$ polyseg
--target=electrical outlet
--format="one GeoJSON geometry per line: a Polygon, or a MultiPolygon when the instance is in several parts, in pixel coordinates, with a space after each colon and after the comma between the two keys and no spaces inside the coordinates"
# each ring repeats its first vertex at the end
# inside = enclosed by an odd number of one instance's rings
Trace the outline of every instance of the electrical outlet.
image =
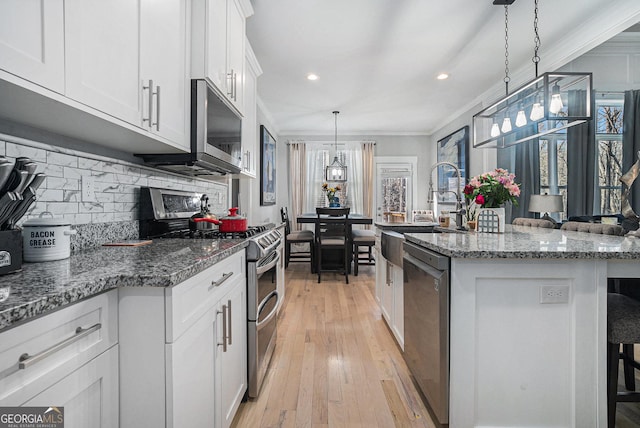
{"type": "Polygon", "coordinates": [[[91,176],[82,176],[81,182],[81,186],[82,202],[96,202],[95,187],[95,178],[91,176]]]}
{"type": "Polygon", "coordinates": [[[540,304],[569,303],[569,285],[546,285],[540,287],[540,304]]]}

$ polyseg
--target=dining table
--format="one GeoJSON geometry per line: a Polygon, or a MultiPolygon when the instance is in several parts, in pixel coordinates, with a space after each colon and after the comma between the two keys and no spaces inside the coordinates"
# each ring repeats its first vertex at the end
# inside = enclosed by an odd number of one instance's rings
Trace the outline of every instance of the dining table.
{"type": "MultiPolygon", "coordinates": [[[[348,256],[349,260],[353,260],[353,249],[351,231],[353,225],[369,225],[373,224],[373,219],[357,213],[350,213],[347,217],[347,227],[348,229],[347,238],[349,242],[347,246],[348,256]]],[[[315,213],[304,213],[296,217],[297,224],[315,224],[318,220],[318,215],[315,213]]],[[[331,222],[334,218],[336,222],[344,220],[344,216],[320,215],[323,221],[331,222]]],[[[349,273],[351,273],[351,264],[349,264],[349,273]]]]}

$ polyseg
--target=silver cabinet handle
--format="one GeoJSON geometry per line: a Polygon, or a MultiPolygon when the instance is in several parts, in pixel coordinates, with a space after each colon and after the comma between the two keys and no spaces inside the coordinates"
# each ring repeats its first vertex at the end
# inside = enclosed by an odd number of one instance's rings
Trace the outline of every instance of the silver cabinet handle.
{"type": "Polygon", "coordinates": [[[66,339],[35,355],[31,356],[27,353],[23,353],[18,359],[19,365],[19,369],[26,369],[31,365],[46,358],[56,352],[92,333],[101,329],[101,322],[85,329],[81,327],[77,328],[74,335],[66,339]]]}
{"type": "Polygon", "coordinates": [[[231,99],[233,99],[233,94],[234,90],[233,85],[234,80],[233,76],[234,74],[233,69],[228,73],[227,74],[228,83],[227,96],[231,99]]]}
{"type": "Polygon", "coordinates": [[[232,322],[232,302],[229,298],[227,305],[228,328],[227,339],[228,337],[228,345],[232,345],[232,333],[233,329],[232,322]]]}
{"type": "Polygon", "coordinates": [[[237,101],[237,73],[236,73],[232,71],[233,75],[233,100],[236,101],[237,101]]]}
{"type": "Polygon", "coordinates": [[[233,272],[224,273],[220,279],[216,281],[217,280],[212,281],[210,286],[208,287],[208,291],[211,291],[214,287],[218,287],[231,277],[233,276],[234,272],[232,271],[233,272]]]}
{"type": "Polygon", "coordinates": [[[222,318],[223,326],[222,325],[223,332],[222,343],[218,343],[218,346],[222,346],[223,350],[223,352],[227,352],[227,307],[228,306],[224,305],[222,307],[222,311],[217,311],[217,314],[222,314],[222,318]]]}
{"type": "Polygon", "coordinates": [[[159,127],[160,121],[160,103],[161,105],[160,98],[160,85],[156,86],[156,91],[151,94],[156,96],[156,121],[155,123],[151,123],[151,127],[156,126],[156,130],[159,131],[160,129],[160,125],[159,127]]]}
{"type": "Polygon", "coordinates": [[[143,91],[146,90],[150,91],[149,92],[148,99],[148,118],[142,118],[143,126],[145,122],[149,122],[149,126],[151,127],[152,118],[153,102],[152,97],[153,99],[153,80],[149,80],[148,86],[145,86],[143,81],[143,87],[142,85],[143,91]]]}

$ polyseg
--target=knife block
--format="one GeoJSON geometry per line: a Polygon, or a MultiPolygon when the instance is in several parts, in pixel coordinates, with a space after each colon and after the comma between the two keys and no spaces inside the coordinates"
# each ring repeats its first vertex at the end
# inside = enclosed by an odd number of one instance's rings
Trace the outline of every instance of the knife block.
{"type": "Polygon", "coordinates": [[[0,275],[15,272],[21,270],[23,258],[22,259],[23,245],[22,235],[20,230],[10,230],[6,231],[0,231],[0,275]]]}

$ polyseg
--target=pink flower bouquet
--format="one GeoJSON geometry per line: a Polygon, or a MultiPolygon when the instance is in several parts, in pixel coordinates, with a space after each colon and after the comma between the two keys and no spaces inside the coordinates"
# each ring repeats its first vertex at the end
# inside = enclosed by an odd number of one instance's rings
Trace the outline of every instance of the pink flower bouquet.
{"type": "Polygon", "coordinates": [[[472,202],[484,208],[497,208],[506,203],[510,202],[517,206],[518,204],[517,199],[520,195],[520,190],[519,186],[515,181],[515,175],[504,169],[498,168],[493,171],[484,173],[471,179],[464,189],[464,194],[467,201],[472,202]]]}

